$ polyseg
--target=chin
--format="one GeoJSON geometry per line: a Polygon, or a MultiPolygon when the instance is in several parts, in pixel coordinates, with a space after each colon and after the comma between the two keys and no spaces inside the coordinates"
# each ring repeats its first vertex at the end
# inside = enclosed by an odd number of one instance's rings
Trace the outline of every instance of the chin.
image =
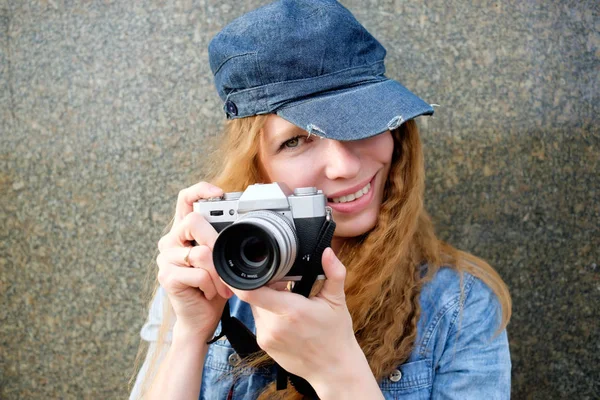
{"type": "Polygon", "coordinates": [[[369,213],[358,217],[346,220],[341,218],[337,219],[335,215],[333,216],[336,223],[335,235],[334,236],[342,238],[356,237],[370,231],[376,225],[377,219],[377,213],[369,213]]]}

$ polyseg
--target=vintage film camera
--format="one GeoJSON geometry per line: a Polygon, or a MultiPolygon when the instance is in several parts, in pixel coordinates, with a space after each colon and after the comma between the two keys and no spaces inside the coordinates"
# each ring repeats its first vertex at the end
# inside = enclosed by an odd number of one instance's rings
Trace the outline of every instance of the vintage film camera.
{"type": "MultiPolygon", "coordinates": [[[[268,283],[282,280],[289,281],[297,281],[301,279],[303,266],[315,249],[321,228],[326,220],[331,220],[331,210],[327,205],[327,199],[321,190],[311,187],[296,188],[293,192],[283,183],[249,185],[244,192],[229,192],[222,196],[194,202],[193,210],[202,214],[219,234],[213,249],[213,260],[217,272],[224,281],[233,287],[245,290],[256,289],[268,283]]],[[[324,278],[321,267],[319,278],[324,278]]]]}

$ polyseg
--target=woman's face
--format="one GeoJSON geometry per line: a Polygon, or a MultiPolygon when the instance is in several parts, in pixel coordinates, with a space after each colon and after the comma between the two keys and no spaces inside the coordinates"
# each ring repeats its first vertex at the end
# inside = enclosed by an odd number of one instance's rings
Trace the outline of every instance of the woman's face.
{"type": "Polygon", "coordinates": [[[389,130],[373,137],[354,141],[340,141],[325,139],[312,135],[308,138],[308,133],[275,114],[270,114],[266,120],[260,146],[260,158],[267,181],[286,183],[290,189],[313,186],[321,189],[328,199],[327,203],[332,209],[336,227],[333,246],[335,250],[344,238],[357,236],[366,232],[375,226],[382,202],[384,186],[387,179],[391,163],[393,148],[393,139],[389,130]]]}

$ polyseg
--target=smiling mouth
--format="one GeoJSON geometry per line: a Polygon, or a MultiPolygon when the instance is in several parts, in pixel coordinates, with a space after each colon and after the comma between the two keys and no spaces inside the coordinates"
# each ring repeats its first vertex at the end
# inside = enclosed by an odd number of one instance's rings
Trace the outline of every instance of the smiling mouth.
{"type": "Polygon", "coordinates": [[[371,187],[371,183],[369,182],[361,189],[354,193],[334,198],[328,198],[328,201],[335,203],[344,203],[351,202],[359,198],[368,193],[371,187]]]}

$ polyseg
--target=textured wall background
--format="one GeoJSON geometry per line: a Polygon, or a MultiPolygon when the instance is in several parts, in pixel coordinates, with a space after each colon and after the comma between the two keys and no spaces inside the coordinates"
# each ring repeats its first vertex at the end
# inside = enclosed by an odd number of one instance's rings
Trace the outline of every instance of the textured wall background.
{"type": "MultiPolygon", "coordinates": [[[[203,178],[200,170],[210,139],[218,133],[224,117],[207,61],[207,43],[228,21],[268,1],[199,0],[173,1],[0,1],[0,299],[0,398],[124,398],[143,320],[142,283],[163,228],[170,220],[178,191],[203,178]]],[[[492,1],[436,0],[427,2],[346,0],[342,1],[388,50],[387,75],[397,79],[436,107],[435,118],[420,118],[427,160],[427,203],[443,238],[486,259],[497,268],[512,290],[515,311],[509,329],[513,362],[513,398],[600,398],[599,378],[600,256],[600,130],[599,126],[600,4],[596,1],[492,1]]]]}

